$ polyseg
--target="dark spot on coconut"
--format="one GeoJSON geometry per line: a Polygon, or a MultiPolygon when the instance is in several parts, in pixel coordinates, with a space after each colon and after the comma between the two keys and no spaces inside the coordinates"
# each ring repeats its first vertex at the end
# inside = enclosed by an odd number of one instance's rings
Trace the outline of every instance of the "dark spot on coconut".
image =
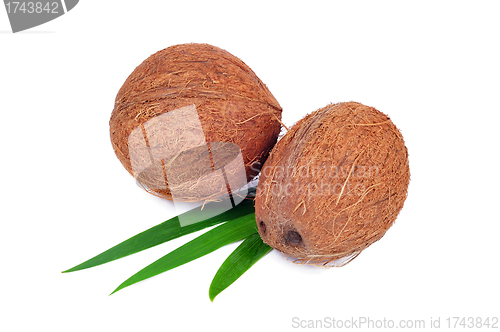
{"type": "Polygon", "coordinates": [[[266,224],[262,221],[259,222],[259,227],[262,233],[265,233],[266,231],[266,224]]]}
{"type": "Polygon", "coordinates": [[[286,243],[290,245],[297,245],[302,242],[302,238],[300,234],[296,231],[292,230],[286,232],[284,238],[286,243]]]}

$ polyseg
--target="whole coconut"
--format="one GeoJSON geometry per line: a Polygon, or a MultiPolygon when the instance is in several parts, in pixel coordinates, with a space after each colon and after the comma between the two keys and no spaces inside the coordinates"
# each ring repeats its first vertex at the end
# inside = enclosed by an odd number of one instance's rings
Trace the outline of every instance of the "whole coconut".
{"type": "Polygon", "coordinates": [[[244,185],[256,175],[276,142],[281,126],[281,107],[267,88],[249,67],[239,59],[222,49],[206,44],[185,44],[170,47],[153,54],[138,66],[127,79],[117,94],[110,122],[110,135],[115,154],[128,172],[136,178],[138,183],[149,192],[163,198],[184,201],[202,201],[213,200],[244,185]]]}
{"type": "Polygon", "coordinates": [[[273,149],[261,172],[255,204],[258,230],[264,242],[299,262],[319,264],[332,263],[342,265],[354,258],[364,249],[381,238],[394,222],[406,199],[410,175],[407,149],[400,132],[386,115],[373,108],[353,102],[329,105],[308,115],[292,127],[273,149]]]}

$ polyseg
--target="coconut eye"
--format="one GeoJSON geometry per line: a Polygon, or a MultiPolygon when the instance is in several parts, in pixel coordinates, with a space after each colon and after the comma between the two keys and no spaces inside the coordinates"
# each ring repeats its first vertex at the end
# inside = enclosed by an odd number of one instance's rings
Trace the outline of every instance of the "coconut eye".
{"type": "Polygon", "coordinates": [[[285,233],[285,237],[284,238],[286,243],[292,245],[297,245],[302,242],[302,238],[300,234],[296,231],[294,231],[292,230],[285,233]]]}
{"type": "Polygon", "coordinates": [[[262,233],[265,233],[266,231],[266,224],[262,221],[259,222],[259,227],[262,233]]]}

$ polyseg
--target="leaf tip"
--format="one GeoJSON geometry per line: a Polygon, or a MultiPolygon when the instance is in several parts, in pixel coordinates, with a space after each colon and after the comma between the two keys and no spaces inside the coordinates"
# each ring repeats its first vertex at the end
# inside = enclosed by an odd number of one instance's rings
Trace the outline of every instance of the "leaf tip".
{"type": "Polygon", "coordinates": [[[61,272],[62,273],[67,273],[71,272],[76,271],[75,267],[68,269],[61,272]]]}
{"type": "Polygon", "coordinates": [[[209,289],[209,297],[211,302],[213,303],[213,302],[216,297],[220,292],[214,290],[214,287],[213,289],[211,284],[211,287],[209,289]]]}
{"type": "Polygon", "coordinates": [[[126,281],[121,284],[111,293],[108,295],[110,296],[122,289],[128,287],[130,284],[127,283],[128,280],[126,281]]]}

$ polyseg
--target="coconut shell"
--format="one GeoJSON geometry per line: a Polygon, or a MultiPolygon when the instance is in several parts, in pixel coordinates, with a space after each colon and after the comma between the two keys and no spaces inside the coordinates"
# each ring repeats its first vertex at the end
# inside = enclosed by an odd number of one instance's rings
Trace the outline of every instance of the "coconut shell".
{"type": "Polygon", "coordinates": [[[281,126],[281,107],[268,89],[248,66],[239,59],[222,49],[206,44],[185,44],[170,47],[153,54],[138,66],[127,79],[117,94],[110,122],[110,138],[116,155],[126,170],[137,179],[138,183],[149,192],[163,198],[181,201],[202,201],[213,200],[244,185],[259,173],[261,167],[276,142],[281,126]]]}
{"type": "Polygon", "coordinates": [[[262,170],[255,202],[258,231],[264,242],[299,262],[321,264],[342,261],[346,263],[384,235],[394,222],[405,201],[410,177],[408,153],[401,133],[387,116],[374,108],[353,102],[328,105],[308,115],[293,126],[276,144],[262,170]]]}

